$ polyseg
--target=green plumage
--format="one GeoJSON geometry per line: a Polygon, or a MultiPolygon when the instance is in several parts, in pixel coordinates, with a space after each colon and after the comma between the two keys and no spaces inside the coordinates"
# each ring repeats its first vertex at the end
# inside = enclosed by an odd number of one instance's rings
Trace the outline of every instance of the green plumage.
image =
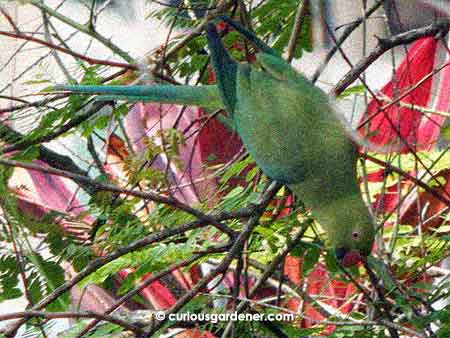
{"type": "Polygon", "coordinates": [[[267,54],[259,54],[258,60],[264,68],[271,71],[260,71],[248,65],[240,65],[237,76],[237,102],[233,117],[237,130],[247,149],[264,172],[270,177],[288,185],[295,195],[311,208],[314,215],[329,234],[329,238],[335,247],[358,250],[362,255],[368,255],[371,249],[374,233],[370,216],[361,196],[357,180],[356,169],[357,151],[347,135],[326,94],[301,75],[283,60],[267,54]]]}
{"type": "Polygon", "coordinates": [[[208,29],[208,39],[218,85],[193,87],[160,85],[140,86],[58,86],[59,89],[82,93],[107,94],[107,98],[201,106],[211,109],[226,108],[247,150],[266,175],[289,186],[296,196],[312,209],[313,214],[328,233],[329,239],[333,246],[347,252],[353,250],[364,256],[368,255],[373,244],[374,231],[370,216],[360,194],[356,171],[356,151],[326,94],[297,72],[282,59],[272,54],[261,53],[256,57],[262,69],[246,64],[238,64],[231,60],[221,44],[214,27],[210,25],[208,29]]]}

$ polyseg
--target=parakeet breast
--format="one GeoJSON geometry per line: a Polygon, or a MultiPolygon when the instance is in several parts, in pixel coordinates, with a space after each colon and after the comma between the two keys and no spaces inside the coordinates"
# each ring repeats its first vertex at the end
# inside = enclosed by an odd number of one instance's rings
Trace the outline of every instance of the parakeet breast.
{"type": "Polygon", "coordinates": [[[237,88],[238,98],[233,118],[238,132],[246,148],[266,175],[285,184],[300,183],[308,177],[322,176],[330,185],[334,179],[339,179],[347,175],[354,176],[353,168],[356,158],[340,121],[334,114],[326,94],[301,76],[295,81],[283,81],[275,78],[266,73],[243,65],[238,72],[237,88]]]}

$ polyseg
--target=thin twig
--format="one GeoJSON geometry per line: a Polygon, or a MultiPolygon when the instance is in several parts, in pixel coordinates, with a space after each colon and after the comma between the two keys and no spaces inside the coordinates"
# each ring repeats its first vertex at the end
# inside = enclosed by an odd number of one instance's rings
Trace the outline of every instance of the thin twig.
{"type": "MultiPolygon", "coordinates": [[[[363,263],[372,285],[376,291],[378,297],[381,302],[381,306],[383,309],[385,314],[388,318],[390,322],[393,322],[393,318],[390,312],[390,304],[387,300],[385,296],[384,288],[381,284],[380,286],[378,278],[374,273],[366,260],[363,260],[363,263]]],[[[396,328],[390,327],[388,329],[390,333],[393,338],[400,338],[396,328]]]]}
{"type": "Polygon", "coordinates": [[[102,109],[107,106],[111,104],[111,102],[94,102],[92,106],[84,112],[78,115],[72,119],[67,123],[61,127],[46,135],[41,136],[32,140],[24,140],[26,141],[19,140],[17,144],[5,147],[2,151],[3,153],[7,153],[19,150],[22,150],[30,146],[43,143],[52,141],[63,134],[78,126],[82,123],[94,116],[102,109]]]}
{"type": "MultiPolygon", "coordinates": [[[[129,245],[120,248],[110,253],[92,260],[87,266],[70,280],[59,286],[33,306],[30,310],[35,311],[39,310],[50,304],[82,280],[99,269],[101,267],[129,253],[146,247],[152,244],[160,242],[174,236],[182,234],[188,231],[204,227],[206,222],[200,220],[188,223],[172,228],[161,231],[134,242],[129,245]]],[[[210,216],[217,219],[217,221],[221,221],[243,217],[249,217],[254,211],[255,206],[250,206],[231,213],[223,212],[210,216]]],[[[8,337],[15,331],[28,320],[26,318],[15,323],[14,327],[4,331],[8,337]]]]}
{"type": "Polygon", "coordinates": [[[79,22],[74,21],[68,17],[63,15],[57,11],[46,5],[42,1],[38,0],[29,0],[29,4],[30,3],[41,10],[45,12],[49,15],[57,19],[74,28],[78,31],[82,32],[90,36],[118,55],[122,57],[126,61],[131,64],[137,64],[137,62],[126,52],[114,44],[108,39],[98,33],[98,32],[90,30],[88,26],[77,23],[79,22]]]}
{"type": "MultiPolygon", "coordinates": [[[[167,268],[160,271],[156,273],[153,273],[150,277],[146,278],[140,283],[132,290],[128,292],[123,296],[118,299],[102,313],[109,315],[124,303],[129,300],[136,295],[142,290],[152,283],[158,280],[177,269],[192,264],[203,256],[203,254],[197,254],[189,258],[178,263],[173,264],[167,268]]],[[[73,338],[81,338],[85,335],[102,320],[98,318],[91,322],[79,333],[73,338]]],[[[222,248],[222,250],[226,250],[226,248],[222,248]]]]}
{"type": "Polygon", "coordinates": [[[54,44],[50,42],[27,35],[20,33],[15,33],[3,31],[0,31],[0,35],[11,37],[11,38],[24,40],[37,43],[45,46],[53,50],[56,50],[61,52],[72,56],[78,59],[85,61],[90,64],[95,64],[109,66],[113,67],[117,67],[134,70],[138,70],[137,65],[99,59],[88,57],[84,55],[54,44]]]}
{"type": "MultiPolygon", "coordinates": [[[[274,272],[280,265],[287,255],[299,242],[308,228],[309,224],[308,222],[297,234],[291,241],[283,251],[275,257],[271,263],[267,266],[265,270],[261,276],[252,287],[249,293],[248,297],[250,298],[254,296],[259,288],[272,276],[274,272]]],[[[247,302],[241,302],[236,309],[236,312],[239,313],[243,312],[250,304],[247,302]]],[[[223,336],[226,336],[227,332],[232,328],[230,322],[224,330],[223,336]]]]}
{"type": "MultiPolygon", "coordinates": [[[[362,320],[339,320],[335,321],[329,320],[317,319],[303,315],[301,315],[297,312],[284,308],[272,305],[268,303],[264,300],[257,300],[251,299],[244,297],[237,297],[240,301],[249,303],[252,306],[260,306],[269,308],[291,314],[298,317],[303,318],[320,325],[349,326],[382,326],[394,328],[405,333],[421,338],[427,338],[424,334],[418,332],[410,328],[402,326],[398,324],[382,319],[376,321],[362,320]]],[[[228,295],[219,294],[200,293],[203,295],[208,297],[221,298],[232,298],[228,295]]],[[[329,312],[325,317],[333,316],[329,312]]]]}
{"type": "Polygon", "coordinates": [[[305,18],[308,13],[308,0],[302,0],[299,4],[297,10],[295,18],[294,24],[290,38],[287,48],[287,54],[286,61],[291,62],[294,57],[296,48],[302,29],[305,18]]]}
{"type": "Polygon", "coordinates": [[[340,37],[337,41],[337,44],[334,45],[327,54],[324,61],[322,63],[317,69],[314,74],[311,80],[314,84],[315,83],[323,71],[338,49],[357,27],[358,27],[378,9],[382,4],[385,0],[378,0],[371,8],[367,10],[363,17],[361,17],[354,21],[352,24],[348,25],[340,37]]]}
{"type": "Polygon", "coordinates": [[[14,21],[10,15],[7,11],[3,6],[4,5],[0,5],[0,11],[8,22],[14,31],[18,33],[20,30],[19,28],[14,21]]]}
{"type": "MultiPolygon", "coordinates": [[[[450,61],[440,66],[429,73],[420,79],[419,81],[392,100],[387,104],[381,107],[373,114],[369,116],[364,120],[359,123],[357,129],[361,129],[371,121],[375,117],[382,111],[384,111],[392,106],[399,104],[403,98],[409,95],[422,85],[429,79],[442,70],[450,65],[450,61]]],[[[375,95],[375,99],[377,99],[376,97],[375,95]]]]}
{"type": "MultiPolygon", "coordinates": [[[[198,292],[214,279],[214,278],[225,273],[231,263],[241,251],[245,243],[248,239],[257,225],[260,217],[269,203],[279,190],[281,188],[281,184],[273,181],[271,185],[263,195],[254,212],[243,229],[233,243],[228,253],[218,266],[215,267],[208,275],[204,277],[187,293],[180,298],[170,309],[165,312],[170,313],[176,313],[198,294],[198,292]]],[[[169,317],[167,315],[163,321],[155,321],[150,327],[146,328],[146,333],[150,336],[162,327],[169,317]]]]}
{"type": "Polygon", "coordinates": [[[207,12],[207,14],[200,24],[191,31],[182,39],[171,48],[165,55],[165,59],[169,59],[173,56],[180,50],[185,47],[188,43],[201,34],[208,23],[214,18],[222,14],[227,10],[233,5],[234,1],[228,1],[222,0],[216,7],[215,9],[207,12]]]}
{"type": "Polygon", "coordinates": [[[100,320],[112,323],[120,326],[139,335],[143,332],[138,326],[131,324],[126,320],[121,319],[116,317],[92,311],[72,312],[49,312],[37,311],[29,310],[31,311],[14,312],[6,314],[0,315],[0,321],[15,319],[28,320],[32,318],[58,319],[65,318],[74,318],[78,319],[83,318],[96,318],[100,320]]]}
{"type": "MultiPolygon", "coordinates": [[[[58,100],[66,98],[72,94],[69,93],[60,94],[56,95],[37,101],[32,102],[28,102],[19,98],[14,99],[7,96],[0,96],[0,98],[10,99],[11,100],[21,101],[25,104],[8,107],[0,109],[0,114],[12,112],[19,110],[30,108],[34,108],[45,107],[50,103],[58,100]]],[[[110,81],[126,73],[128,69],[123,69],[101,80],[101,83],[105,83],[110,81]]]]}
{"type": "Polygon", "coordinates": [[[422,188],[428,192],[440,201],[444,203],[448,206],[450,206],[450,200],[440,194],[433,189],[428,186],[427,184],[399,168],[388,163],[382,160],[376,158],[370,155],[365,153],[361,153],[360,156],[389,170],[395,172],[409,180],[422,188]]]}
{"type": "MultiPolygon", "coordinates": [[[[403,107],[420,112],[426,114],[438,115],[441,116],[446,117],[450,117],[450,113],[448,112],[434,110],[434,109],[421,106],[401,101],[400,100],[397,104],[401,107],[403,107]]],[[[392,105],[393,99],[381,93],[377,95],[378,100],[386,102],[392,105]]]]}

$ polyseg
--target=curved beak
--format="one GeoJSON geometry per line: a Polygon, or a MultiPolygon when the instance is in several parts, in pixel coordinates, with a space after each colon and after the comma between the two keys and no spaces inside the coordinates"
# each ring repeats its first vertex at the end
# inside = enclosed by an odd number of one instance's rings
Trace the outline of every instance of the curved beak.
{"type": "Polygon", "coordinates": [[[335,253],[337,258],[342,265],[342,266],[347,267],[353,266],[361,262],[362,260],[361,254],[360,254],[359,250],[353,249],[349,249],[342,247],[335,249],[335,253]]]}
{"type": "Polygon", "coordinates": [[[340,261],[342,261],[349,250],[344,247],[338,247],[340,248],[336,248],[335,251],[336,258],[340,261]]]}

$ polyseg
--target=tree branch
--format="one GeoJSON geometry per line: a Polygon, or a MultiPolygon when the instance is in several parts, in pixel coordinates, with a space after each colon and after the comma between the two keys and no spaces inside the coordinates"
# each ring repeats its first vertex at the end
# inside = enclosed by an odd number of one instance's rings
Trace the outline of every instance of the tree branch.
{"type": "Polygon", "coordinates": [[[303,26],[304,20],[308,13],[308,5],[309,7],[308,0],[303,0],[299,3],[295,17],[294,26],[288,43],[286,55],[287,54],[286,61],[291,62],[294,57],[295,51],[301,32],[303,26]]]}
{"type": "Polygon", "coordinates": [[[450,21],[448,20],[443,20],[438,22],[437,22],[421,28],[411,30],[386,39],[378,39],[379,42],[377,47],[368,55],[359,61],[333,88],[332,93],[334,96],[338,96],[351,84],[372,64],[382,55],[387,51],[395,47],[413,42],[422,37],[431,37],[448,32],[450,21]]]}
{"type": "Polygon", "coordinates": [[[132,64],[137,64],[137,62],[126,52],[114,44],[108,39],[99,34],[98,32],[90,30],[86,25],[79,24],[79,23],[69,18],[54,10],[50,7],[44,4],[44,2],[39,0],[29,0],[29,4],[30,3],[44,12],[53,17],[76,29],[76,30],[84,33],[90,36],[98,41],[128,62],[132,64]]]}
{"type": "MultiPolygon", "coordinates": [[[[193,263],[205,255],[203,254],[196,254],[189,258],[178,263],[172,265],[167,268],[160,271],[156,273],[153,273],[150,277],[146,278],[141,282],[132,290],[128,292],[117,300],[103,312],[105,315],[109,315],[125,302],[129,300],[136,295],[142,290],[148,286],[152,283],[167,275],[175,270],[193,263]]],[[[73,338],[82,338],[103,319],[97,318],[91,322],[79,333],[73,338]]]]}
{"type": "MultiPolygon", "coordinates": [[[[234,259],[241,251],[245,243],[248,239],[257,225],[260,218],[265,209],[281,187],[281,184],[273,181],[271,185],[263,195],[255,210],[255,211],[248,221],[245,227],[234,241],[227,256],[222,260],[220,264],[216,267],[206,276],[199,281],[189,292],[184,295],[166,312],[169,313],[176,313],[198,294],[198,292],[216,277],[226,272],[229,266],[234,259]]],[[[151,326],[145,329],[146,333],[150,336],[162,327],[169,317],[167,315],[164,320],[153,322],[151,326]]]]}
{"type": "Polygon", "coordinates": [[[326,56],[325,59],[315,72],[311,80],[314,84],[315,83],[327,65],[339,48],[357,27],[358,27],[378,9],[382,4],[385,0],[378,0],[371,8],[367,10],[363,17],[361,17],[354,21],[352,24],[348,25],[340,37],[337,42],[330,50],[326,56]]]}
{"type": "Polygon", "coordinates": [[[7,153],[19,150],[22,150],[30,146],[43,143],[52,141],[58,137],[76,127],[96,114],[103,108],[111,104],[111,102],[104,101],[106,102],[94,102],[92,106],[84,112],[78,115],[72,119],[67,123],[61,127],[51,133],[37,138],[32,140],[20,142],[20,140],[16,145],[6,146],[2,151],[3,153],[7,153]]]}
{"type": "Polygon", "coordinates": [[[142,333],[142,329],[135,325],[129,323],[129,321],[105,314],[92,311],[74,312],[52,312],[34,311],[30,311],[16,312],[0,315],[0,321],[15,319],[28,320],[32,318],[58,319],[65,318],[95,318],[100,321],[104,321],[112,323],[120,326],[127,330],[131,331],[138,335],[138,336],[142,333]]]}
{"type": "Polygon", "coordinates": [[[6,166],[19,167],[26,169],[39,171],[58,176],[69,178],[80,184],[84,184],[94,191],[107,191],[136,197],[152,201],[158,203],[162,203],[183,211],[196,217],[214,226],[218,229],[232,238],[236,237],[235,231],[217,221],[215,218],[203,213],[198,210],[187,205],[173,198],[167,197],[151,192],[145,192],[123,188],[110,184],[102,183],[92,179],[87,176],[73,173],[68,171],[47,167],[45,167],[31,163],[25,163],[12,160],[0,159],[0,164],[6,165],[6,166]]]}
{"type": "Polygon", "coordinates": [[[37,43],[45,46],[50,48],[50,49],[59,51],[66,54],[70,55],[78,59],[85,61],[90,64],[95,64],[109,66],[113,67],[117,67],[134,70],[138,70],[138,67],[134,64],[130,64],[111,61],[88,57],[82,54],[75,52],[71,50],[37,38],[20,33],[15,33],[0,31],[0,35],[6,36],[17,39],[20,39],[37,43]]]}
{"type": "Polygon", "coordinates": [[[366,153],[360,153],[360,156],[389,170],[395,172],[400,175],[419,186],[428,192],[434,197],[443,203],[450,207],[450,200],[440,194],[430,187],[425,183],[423,181],[416,178],[401,169],[386,162],[376,158],[366,153]]]}

